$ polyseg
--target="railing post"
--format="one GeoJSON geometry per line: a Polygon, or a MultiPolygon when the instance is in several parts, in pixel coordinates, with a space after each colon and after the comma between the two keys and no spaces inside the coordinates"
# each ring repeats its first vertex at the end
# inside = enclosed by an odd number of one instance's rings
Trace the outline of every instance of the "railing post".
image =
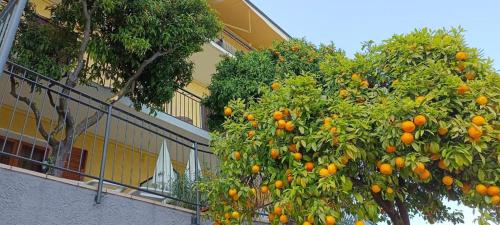
{"type": "Polygon", "coordinates": [[[199,171],[197,171],[201,168],[198,168],[198,143],[196,142],[194,142],[194,152],[195,170],[195,177],[196,201],[196,223],[194,224],[199,225],[200,223],[200,204],[201,206],[200,199],[200,194],[198,186],[199,171]]]}
{"type": "MultiPolygon", "coordinates": [[[[9,20],[5,26],[7,26],[4,36],[0,38],[2,38],[0,46],[0,68],[2,71],[9,56],[13,43],[18,26],[23,12],[27,2],[27,0],[17,0],[17,4],[14,8],[12,14],[9,19],[9,20]]],[[[1,71],[0,76],[4,73],[1,71]]]]}
{"type": "Polygon", "coordinates": [[[107,112],[106,122],[105,129],[104,143],[103,148],[101,160],[101,164],[98,184],[97,193],[95,200],[97,204],[101,203],[104,178],[105,166],[106,162],[108,145],[109,141],[109,134],[112,112],[112,106],[113,105],[109,104],[107,112]]]}

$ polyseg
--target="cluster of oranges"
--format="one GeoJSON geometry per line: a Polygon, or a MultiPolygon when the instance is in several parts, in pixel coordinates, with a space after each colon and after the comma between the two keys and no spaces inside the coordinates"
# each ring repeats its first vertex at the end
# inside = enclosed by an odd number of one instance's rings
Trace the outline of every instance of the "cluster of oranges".
{"type": "Polygon", "coordinates": [[[407,145],[411,145],[414,141],[414,137],[413,133],[415,130],[417,125],[418,126],[424,126],[427,121],[426,117],[423,115],[418,115],[413,118],[413,121],[408,120],[401,123],[401,128],[404,132],[401,137],[401,142],[407,145]]]}

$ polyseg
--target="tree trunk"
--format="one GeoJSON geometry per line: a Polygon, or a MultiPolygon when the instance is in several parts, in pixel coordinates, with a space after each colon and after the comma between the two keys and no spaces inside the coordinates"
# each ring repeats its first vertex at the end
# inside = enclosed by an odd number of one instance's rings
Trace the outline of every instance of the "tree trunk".
{"type": "Polygon", "coordinates": [[[61,142],[61,144],[56,146],[52,146],[51,157],[55,160],[54,163],[55,168],[53,168],[51,174],[58,177],[62,177],[64,170],[60,169],[61,168],[65,168],[66,164],[66,161],[69,160],[69,155],[71,151],[71,144],[67,144],[71,142],[69,142],[63,141],[65,142],[61,142]]]}

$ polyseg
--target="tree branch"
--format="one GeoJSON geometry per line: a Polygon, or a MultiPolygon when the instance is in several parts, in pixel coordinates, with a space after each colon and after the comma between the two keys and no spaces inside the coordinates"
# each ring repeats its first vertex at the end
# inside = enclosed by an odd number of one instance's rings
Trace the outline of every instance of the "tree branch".
{"type": "Polygon", "coordinates": [[[31,110],[34,114],[38,130],[38,131],[47,142],[52,146],[58,145],[59,143],[60,142],[56,140],[49,137],[51,137],[44,127],[41,120],[41,114],[36,103],[32,101],[28,98],[27,97],[18,95],[16,91],[16,84],[15,80],[13,76],[10,76],[11,89],[10,93],[14,98],[18,99],[26,104],[31,110]]]}
{"type": "Polygon", "coordinates": [[[91,26],[91,20],[89,11],[87,6],[87,2],[86,0],[82,0],[82,5],[85,22],[84,31],[81,45],[78,54],[77,65],[73,72],[69,74],[66,84],[72,87],[76,86],[76,81],[77,83],[78,76],[82,69],[84,64],[84,58],[87,47],[90,40],[91,26]]]}
{"type": "Polygon", "coordinates": [[[378,205],[384,209],[384,210],[389,216],[394,225],[404,225],[402,220],[401,219],[399,214],[396,210],[393,203],[390,201],[385,200],[383,199],[381,194],[379,193],[375,193],[371,192],[373,198],[378,205]]]}
{"type": "Polygon", "coordinates": [[[400,217],[405,225],[410,225],[410,223],[408,211],[406,206],[402,200],[396,197],[396,205],[398,209],[400,217]]]}
{"type": "Polygon", "coordinates": [[[152,56],[142,62],[136,72],[130,77],[122,88],[112,97],[108,99],[109,103],[113,104],[119,100],[130,91],[133,85],[136,81],[142,74],[147,66],[153,62],[159,57],[167,54],[171,52],[173,49],[169,50],[171,51],[163,51],[165,52],[159,51],[155,52],[152,56]]]}

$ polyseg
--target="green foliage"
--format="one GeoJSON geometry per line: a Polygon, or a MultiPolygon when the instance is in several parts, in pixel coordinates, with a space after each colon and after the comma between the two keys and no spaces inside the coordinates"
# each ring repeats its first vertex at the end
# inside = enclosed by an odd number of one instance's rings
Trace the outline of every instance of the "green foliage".
{"type": "MultiPolygon", "coordinates": [[[[216,36],[222,27],[215,14],[204,0],[186,0],[182,1],[160,0],[121,0],[109,1],[99,0],[97,1],[88,1],[89,6],[91,30],[89,46],[85,51],[87,59],[86,67],[78,77],[83,84],[92,81],[113,83],[113,91],[118,92],[128,88],[124,85],[145,65],[144,71],[132,84],[126,94],[138,109],[143,105],[153,108],[158,108],[171,99],[174,91],[190,82],[193,65],[188,59],[190,55],[201,50],[202,45],[216,36]],[[152,58],[156,54],[160,54],[157,58],[152,58]]],[[[77,63],[77,51],[83,41],[85,24],[82,1],[63,1],[53,7],[50,23],[43,22],[32,12],[28,13],[22,24],[16,43],[14,60],[49,76],[59,80],[64,73],[73,69],[77,63]]]]}
{"type": "Polygon", "coordinates": [[[239,52],[233,57],[226,57],[217,67],[217,71],[213,76],[209,89],[211,94],[202,101],[211,111],[209,119],[209,126],[211,130],[219,130],[224,119],[222,114],[224,106],[231,100],[240,98],[246,101],[250,101],[262,95],[259,89],[262,85],[269,85],[276,80],[305,73],[320,74],[319,67],[319,62],[324,55],[336,50],[332,45],[317,47],[303,40],[297,39],[275,43],[271,49],[265,49],[245,53],[239,52]]]}
{"type": "MultiPolygon", "coordinates": [[[[499,115],[500,77],[491,66],[491,61],[480,56],[477,50],[465,45],[460,29],[434,31],[423,29],[404,35],[396,35],[378,45],[370,43],[365,46],[365,51],[350,59],[341,52],[332,50],[319,61],[323,81],[316,75],[293,76],[283,80],[279,89],[261,88],[261,96],[255,101],[232,100],[227,107],[232,108],[232,114],[226,118],[221,132],[215,132],[211,148],[222,159],[220,178],[206,183],[212,219],[225,223],[238,224],[254,216],[254,209],[270,203],[271,209],[279,206],[287,217],[300,224],[312,217],[316,224],[325,224],[325,216],[334,216],[338,222],[347,215],[355,215],[356,220],[367,220],[375,223],[390,220],[394,224],[404,224],[401,220],[408,219],[405,210],[411,215],[420,215],[430,223],[448,221],[456,224],[464,219],[460,212],[450,211],[444,202],[451,200],[478,209],[482,213],[481,224],[498,223],[500,209],[498,203],[491,202],[499,197],[475,190],[475,185],[500,186],[500,126],[499,115]],[[242,219],[224,218],[225,212],[240,211],[242,219]],[[230,188],[237,189],[239,197],[236,201],[227,195],[230,188]],[[403,122],[416,124],[415,130],[402,129],[403,122]],[[483,125],[471,120],[477,115],[486,119],[483,125]],[[270,188],[268,193],[248,191],[264,187],[270,188]],[[292,125],[280,129],[280,119],[292,125]],[[256,174],[251,172],[255,164],[262,169],[256,174]],[[453,179],[450,186],[443,181],[444,177],[453,179]],[[488,101],[480,104],[477,97],[486,97],[488,101]],[[381,191],[372,192],[372,185],[378,185],[381,191]],[[277,150],[280,156],[273,158],[271,153],[277,150]],[[395,163],[399,159],[404,159],[404,165],[395,163]],[[394,153],[387,150],[388,146],[394,146],[394,153]],[[335,172],[328,171],[329,167],[338,168],[335,172]],[[437,132],[445,127],[447,132],[437,132]],[[409,134],[414,140],[405,139],[409,134]],[[425,118],[423,123],[417,116],[425,118]]],[[[277,225],[280,215],[275,215],[270,222],[277,225]]]]}

